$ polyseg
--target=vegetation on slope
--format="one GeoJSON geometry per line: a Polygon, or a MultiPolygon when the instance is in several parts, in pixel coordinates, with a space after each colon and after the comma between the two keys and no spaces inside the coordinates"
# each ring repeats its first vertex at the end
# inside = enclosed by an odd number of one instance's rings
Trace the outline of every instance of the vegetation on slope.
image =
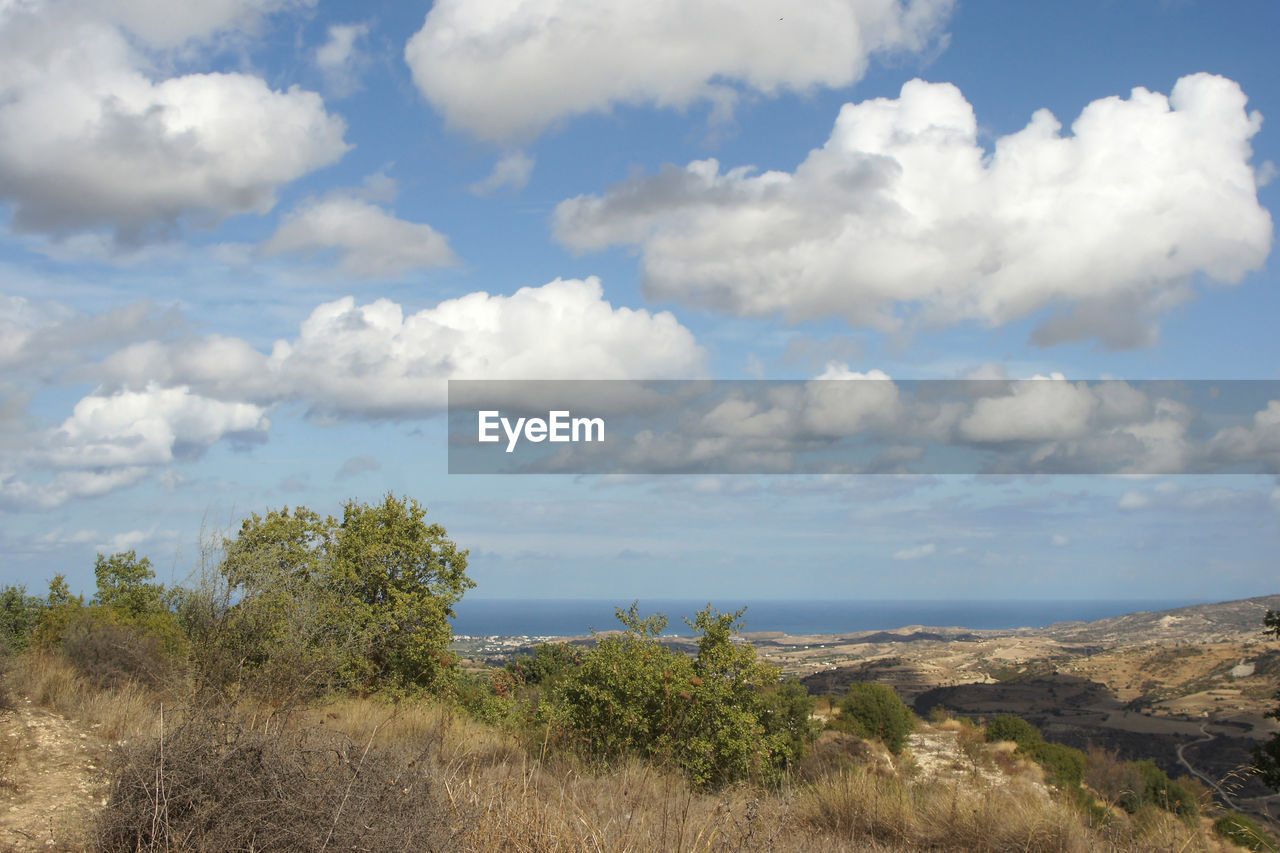
{"type": "Polygon", "coordinates": [[[833,702],[838,714],[823,733],[807,690],[758,658],[754,647],[735,638],[742,614],[704,608],[688,623],[699,633],[695,655],[673,650],[659,640],[667,618],[619,609],[621,629],[584,648],[547,644],[499,669],[466,673],[448,650],[451,609],[470,586],[465,555],[415,501],[388,496],[377,505],[347,504],[339,521],[301,507],[252,516],[220,542],[194,584],[170,589],[156,581],[151,562],[131,551],[97,558],[95,595],[86,603],[58,576],[42,598],[15,587],[0,589],[0,642],[12,692],[73,717],[114,742],[109,795],[87,844],[100,850],[371,849],[440,850],[967,850],[1216,849],[1214,838],[1245,839],[1246,824],[1221,823],[1216,836],[1196,819],[1205,793],[1167,777],[1153,765],[1049,743],[1028,722],[1003,716],[981,729],[966,723],[924,729],[934,741],[950,743],[951,776],[923,772],[925,741],[912,732],[921,724],[888,686],[861,683],[833,702]],[[1011,759],[999,742],[1017,743],[1011,759]]]}

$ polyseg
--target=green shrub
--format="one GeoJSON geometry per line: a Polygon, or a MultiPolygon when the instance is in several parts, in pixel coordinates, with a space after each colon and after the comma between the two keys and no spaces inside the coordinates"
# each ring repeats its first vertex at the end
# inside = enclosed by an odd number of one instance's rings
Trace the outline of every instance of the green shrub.
{"type": "Polygon", "coordinates": [[[1233,811],[1217,819],[1214,824],[1215,833],[1250,851],[1274,851],[1278,849],[1275,840],[1255,821],[1246,815],[1233,811]]]}
{"type": "Polygon", "coordinates": [[[580,647],[565,643],[540,643],[534,649],[532,654],[519,655],[504,666],[504,671],[512,676],[513,680],[520,684],[550,686],[575,670],[581,665],[583,658],[583,651],[580,647]]]}
{"type": "Polygon", "coordinates": [[[1040,764],[1046,770],[1049,783],[1065,788],[1076,788],[1081,785],[1085,772],[1086,760],[1083,751],[1061,744],[1045,741],[1037,727],[1016,715],[1000,715],[988,722],[986,728],[986,740],[991,741],[1011,741],[1018,744],[1018,751],[1040,764]]]}
{"type": "Polygon", "coordinates": [[[861,737],[877,739],[883,742],[890,751],[896,754],[905,747],[908,735],[915,729],[915,716],[890,686],[868,683],[857,683],[852,685],[839,704],[840,716],[834,727],[849,731],[861,737]]]}
{"type": "Polygon", "coordinates": [[[1143,804],[1152,804],[1184,818],[1194,818],[1199,812],[1199,805],[1194,794],[1189,788],[1180,782],[1172,779],[1152,761],[1148,760],[1133,762],[1141,781],[1141,789],[1129,797],[1122,799],[1121,804],[1127,811],[1136,812],[1143,804]]]}
{"type": "Polygon", "coordinates": [[[31,640],[33,645],[43,648],[55,648],[61,645],[64,632],[67,626],[78,618],[84,607],[83,596],[72,595],[64,574],[58,573],[49,581],[49,591],[43,607],[39,614],[31,640]]]}
{"type": "Polygon", "coordinates": [[[798,678],[789,678],[763,691],[761,720],[769,734],[780,736],[785,744],[785,758],[788,764],[802,758],[809,753],[821,724],[812,719],[816,701],[807,688],[798,678]]]}
{"type": "Polygon", "coordinates": [[[563,740],[584,754],[605,763],[632,753],[680,768],[695,787],[714,788],[749,777],[768,784],[778,780],[789,762],[796,758],[794,733],[785,725],[766,723],[768,706],[761,692],[777,683],[780,671],[759,661],[752,646],[731,641],[742,613],[722,614],[707,606],[690,625],[701,632],[696,658],[667,648],[657,639],[668,623],[664,615],[641,617],[636,606],[616,612],[625,629],[620,635],[598,637],[596,645],[584,653],[581,666],[567,675],[553,693],[552,721],[563,740]]]}
{"type": "Polygon", "coordinates": [[[1041,733],[1035,726],[1017,715],[1005,714],[996,717],[986,724],[986,738],[989,742],[1000,741],[1009,741],[1014,742],[1023,747],[1028,747],[1043,740],[1041,733]]]}
{"type": "Polygon", "coordinates": [[[1020,750],[1025,749],[1027,754],[1047,771],[1049,783],[1065,788],[1078,788],[1084,779],[1085,757],[1082,751],[1065,745],[1042,740],[1027,747],[1019,746],[1020,750]]]}

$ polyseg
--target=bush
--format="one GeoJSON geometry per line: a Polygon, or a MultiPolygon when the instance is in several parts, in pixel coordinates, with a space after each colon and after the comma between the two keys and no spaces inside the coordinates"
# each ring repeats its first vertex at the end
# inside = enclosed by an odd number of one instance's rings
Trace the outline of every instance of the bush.
{"type": "Polygon", "coordinates": [[[986,737],[987,741],[1010,741],[1018,744],[1018,752],[1027,756],[1039,764],[1046,770],[1049,782],[1060,787],[1073,788],[1079,787],[1083,781],[1086,762],[1085,754],[1080,750],[1061,744],[1045,741],[1038,728],[1029,722],[1015,715],[999,715],[986,724],[986,737]]]}
{"type": "Polygon", "coordinates": [[[504,666],[504,671],[512,676],[515,682],[521,684],[549,686],[559,681],[581,666],[584,654],[582,648],[566,643],[544,643],[535,646],[532,654],[518,655],[504,666]]]}
{"type": "Polygon", "coordinates": [[[690,624],[701,632],[696,659],[668,648],[657,640],[667,623],[663,615],[640,618],[636,604],[616,613],[626,630],[621,635],[598,637],[596,645],[585,653],[580,668],[568,675],[554,693],[554,723],[566,741],[585,755],[606,762],[634,753],[680,768],[695,787],[715,788],[747,777],[772,784],[796,755],[788,725],[765,725],[766,707],[761,691],[777,683],[780,671],[757,660],[753,646],[731,642],[741,613],[720,614],[708,605],[690,624]]]}
{"type": "Polygon", "coordinates": [[[986,738],[989,742],[1000,741],[1011,741],[1023,747],[1027,747],[1043,740],[1041,733],[1035,726],[1022,718],[1011,714],[1004,714],[996,717],[986,724],[986,738]]]}
{"type": "Polygon", "coordinates": [[[1134,763],[1143,784],[1136,801],[1122,802],[1127,811],[1134,812],[1144,804],[1152,804],[1185,818],[1194,818],[1199,812],[1199,805],[1194,794],[1186,785],[1172,779],[1151,760],[1142,760],[1134,763]]]}
{"type": "Polygon", "coordinates": [[[78,672],[99,689],[119,687],[130,680],[153,687],[167,682],[180,670],[181,664],[164,634],[133,624],[118,622],[100,608],[86,608],[63,630],[62,653],[78,672]]]}
{"type": "Polygon", "coordinates": [[[1252,818],[1238,812],[1230,812],[1214,821],[1214,830],[1220,836],[1227,839],[1240,846],[1252,851],[1277,851],[1276,841],[1252,818]]]}
{"type": "Polygon", "coordinates": [[[8,676],[13,664],[13,651],[7,637],[0,635],[0,713],[11,710],[15,707],[10,688],[8,676]]]}
{"type": "Polygon", "coordinates": [[[1091,746],[1086,757],[1084,782],[1108,803],[1119,804],[1127,810],[1126,803],[1133,794],[1142,790],[1142,779],[1134,763],[1120,760],[1114,753],[1097,746],[1091,746]]]}
{"type": "Polygon", "coordinates": [[[49,583],[49,591],[38,617],[31,640],[31,644],[44,649],[55,648],[61,644],[66,627],[80,616],[84,608],[83,597],[78,595],[73,596],[63,574],[56,574],[49,583]]]}
{"type": "Polygon", "coordinates": [[[788,766],[807,755],[821,726],[813,717],[816,701],[799,678],[789,678],[763,692],[761,720],[769,734],[779,736],[785,744],[785,760],[788,766]]]}
{"type": "Polygon", "coordinates": [[[879,739],[893,753],[899,753],[905,747],[908,735],[915,729],[915,716],[890,686],[868,683],[856,683],[851,686],[839,703],[840,715],[834,726],[865,738],[879,739]]]}
{"type": "Polygon", "coordinates": [[[364,744],[315,728],[261,730],[199,711],[176,725],[163,729],[163,738],[129,744],[116,753],[111,769],[112,781],[108,801],[97,821],[98,849],[105,851],[167,850],[204,851],[383,850],[453,850],[447,802],[421,755],[368,742],[364,744]]]}
{"type": "Polygon", "coordinates": [[[1062,744],[1047,742],[1042,740],[1026,748],[1027,754],[1047,771],[1049,783],[1066,788],[1078,788],[1083,780],[1085,764],[1085,756],[1082,751],[1062,744]]]}
{"type": "Polygon", "coordinates": [[[35,630],[44,603],[37,597],[27,595],[25,586],[18,585],[6,585],[0,589],[0,639],[11,652],[19,652],[26,648],[35,630]]]}

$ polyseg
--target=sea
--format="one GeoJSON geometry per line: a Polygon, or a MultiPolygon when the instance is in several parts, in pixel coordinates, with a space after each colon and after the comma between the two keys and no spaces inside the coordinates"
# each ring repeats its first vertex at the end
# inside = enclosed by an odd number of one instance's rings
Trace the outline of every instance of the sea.
{"type": "MultiPolygon", "coordinates": [[[[990,629],[1036,628],[1067,621],[1092,621],[1142,611],[1167,610],[1204,602],[1183,599],[1117,600],[725,600],[711,602],[723,613],[746,607],[742,630],[748,632],[781,632],[794,635],[850,633],[892,629],[912,625],[990,629]]],[[[578,636],[622,627],[614,615],[617,607],[628,608],[634,600],[592,599],[491,599],[464,599],[455,606],[454,635],[550,637],[578,636]]],[[[642,599],[638,601],[641,615],[660,613],[669,617],[664,635],[690,636],[696,633],[685,622],[708,604],[705,600],[669,599],[642,599]]]]}

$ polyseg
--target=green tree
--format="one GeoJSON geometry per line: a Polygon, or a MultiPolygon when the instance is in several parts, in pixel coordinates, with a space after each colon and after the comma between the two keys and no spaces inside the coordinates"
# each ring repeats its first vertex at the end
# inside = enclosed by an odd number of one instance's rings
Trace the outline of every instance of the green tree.
{"type": "Polygon", "coordinates": [[[366,682],[403,688],[439,686],[452,665],[450,620],[455,616],[454,606],[474,584],[466,574],[467,552],[457,548],[440,525],[425,522],[426,510],[412,499],[398,499],[388,493],[381,504],[369,505],[347,502],[333,549],[332,579],[344,600],[349,601],[366,637],[367,657],[360,662],[366,682]]]}
{"type": "Polygon", "coordinates": [[[68,626],[80,616],[84,608],[83,596],[72,594],[64,574],[58,573],[49,581],[49,589],[43,608],[40,613],[33,637],[33,641],[36,646],[48,648],[60,645],[68,626]]]}
{"type": "Polygon", "coordinates": [[[455,604],[474,583],[466,576],[467,552],[457,548],[440,525],[425,522],[426,510],[415,501],[388,495],[375,506],[348,501],[340,521],[303,507],[252,515],[243,522],[236,538],[225,540],[221,573],[225,586],[190,608],[189,620],[199,622],[222,650],[206,669],[219,669],[223,681],[246,673],[264,690],[280,692],[279,700],[341,684],[359,689],[442,690],[452,669],[450,618],[455,604]]]}
{"type": "Polygon", "coordinates": [[[808,753],[821,726],[813,717],[816,701],[802,682],[797,678],[789,678],[763,691],[761,720],[768,734],[779,736],[785,745],[784,758],[788,765],[808,753]]]}
{"type": "Polygon", "coordinates": [[[150,582],[156,577],[150,561],[147,557],[139,558],[134,550],[108,555],[97,554],[94,568],[97,585],[97,595],[91,603],[115,612],[126,620],[135,620],[163,612],[168,610],[164,585],[150,582]]]}
{"type": "Polygon", "coordinates": [[[26,647],[37,625],[44,603],[38,597],[27,595],[25,585],[5,585],[0,591],[0,644],[0,651],[21,651],[26,647]]]}

